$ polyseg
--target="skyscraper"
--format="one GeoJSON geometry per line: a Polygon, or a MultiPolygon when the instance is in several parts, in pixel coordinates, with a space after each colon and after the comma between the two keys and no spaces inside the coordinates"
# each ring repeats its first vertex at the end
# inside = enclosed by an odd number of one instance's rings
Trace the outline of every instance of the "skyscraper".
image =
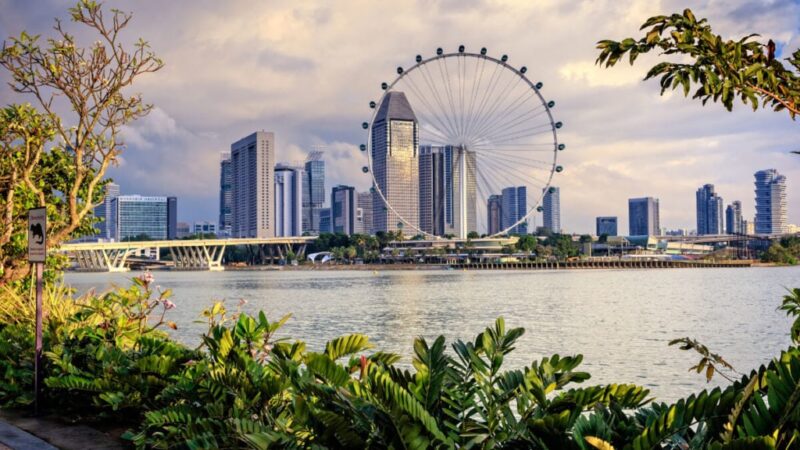
{"type": "Polygon", "coordinates": [[[397,213],[396,215],[385,205],[379,194],[373,197],[373,226],[375,231],[395,231],[403,228],[399,215],[413,226],[419,226],[418,121],[404,93],[394,91],[386,94],[377,112],[372,130],[371,147],[374,176],[378,187],[386,200],[397,213]]]}
{"type": "Polygon", "coordinates": [[[723,200],[715,191],[714,184],[706,184],[697,190],[696,195],[696,209],[697,235],[718,235],[723,234],[724,225],[723,220],[723,200]]]}
{"type": "Polygon", "coordinates": [[[543,205],[543,227],[553,233],[560,234],[561,232],[560,215],[560,188],[552,186],[545,190],[544,189],[543,205]]]}
{"type": "Polygon", "coordinates": [[[726,207],[726,234],[745,234],[745,225],[742,216],[741,201],[735,201],[726,207]]]}
{"type": "Polygon", "coordinates": [[[173,240],[177,238],[177,197],[167,197],[167,239],[173,240]]]}
{"type": "Polygon", "coordinates": [[[110,231],[115,241],[121,241],[132,238],[139,238],[146,237],[151,240],[164,240],[169,238],[169,230],[172,226],[177,236],[177,222],[171,225],[174,216],[170,213],[171,205],[176,205],[176,197],[130,195],[120,195],[112,199],[111,206],[111,214],[114,218],[110,231]]]}
{"type": "Polygon", "coordinates": [[[300,167],[294,167],[283,164],[279,164],[275,166],[275,236],[300,236],[303,234],[302,222],[302,185],[304,168],[300,167]]]}
{"type": "Polygon", "coordinates": [[[332,233],[331,208],[320,208],[320,218],[319,233],[332,233]]]}
{"type": "Polygon", "coordinates": [[[616,216],[602,216],[596,218],[596,235],[599,236],[605,235],[608,236],[618,236],[618,220],[616,216]]]}
{"type": "Polygon", "coordinates": [[[232,205],[233,201],[232,184],[232,171],[231,156],[230,152],[224,152],[221,154],[220,169],[220,189],[219,222],[218,229],[221,235],[230,235],[232,227],[232,205]]]}
{"type": "Polygon", "coordinates": [[[428,233],[436,235],[454,234],[464,239],[469,231],[477,231],[477,219],[476,204],[477,200],[476,165],[476,154],[463,146],[421,146],[419,153],[419,211],[420,229],[428,233]],[[462,202],[466,207],[462,215],[462,202]]]}
{"type": "Polygon", "coordinates": [[[105,194],[103,203],[94,208],[94,216],[101,220],[94,225],[98,232],[97,237],[99,239],[108,240],[113,239],[112,230],[114,217],[111,212],[111,204],[112,200],[120,195],[120,186],[114,183],[109,183],[104,186],[105,194]]]}
{"type": "Polygon", "coordinates": [[[366,234],[372,234],[373,230],[372,212],[372,193],[368,191],[357,194],[357,228],[356,232],[366,234]]]}
{"type": "Polygon", "coordinates": [[[787,232],[788,226],[787,204],[786,197],[786,176],[780,175],[774,168],[755,172],[755,189],[756,199],[755,234],[782,234],[787,232]]]}
{"type": "Polygon", "coordinates": [[[232,181],[232,236],[237,237],[274,237],[274,176],[275,144],[274,133],[261,131],[252,134],[233,143],[231,147],[232,181]]]}
{"type": "Polygon", "coordinates": [[[652,197],[646,197],[642,198],[635,198],[629,199],[629,236],[643,236],[647,235],[651,236],[660,235],[659,200],[652,197]]]}
{"type": "Polygon", "coordinates": [[[350,235],[356,232],[356,205],[355,188],[351,186],[339,185],[333,188],[331,194],[331,224],[333,233],[341,233],[350,235]]]}
{"type": "Polygon", "coordinates": [[[487,234],[492,235],[498,233],[502,230],[501,226],[502,222],[502,196],[497,194],[489,196],[487,203],[487,212],[488,216],[487,221],[487,234]]]}
{"type": "Polygon", "coordinates": [[[319,151],[315,151],[310,154],[305,163],[305,178],[303,182],[303,230],[313,233],[319,233],[319,211],[325,203],[325,163],[322,157],[323,153],[319,151]]]}
{"type": "MultiPolygon", "coordinates": [[[[501,226],[501,230],[507,229],[526,216],[528,211],[527,206],[527,195],[525,186],[509,187],[502,190],[502,202],[501,209],[502,215],[501,226]]],[[[527,234],[527,220],[507,231],[510,234],[527,234]]]]}

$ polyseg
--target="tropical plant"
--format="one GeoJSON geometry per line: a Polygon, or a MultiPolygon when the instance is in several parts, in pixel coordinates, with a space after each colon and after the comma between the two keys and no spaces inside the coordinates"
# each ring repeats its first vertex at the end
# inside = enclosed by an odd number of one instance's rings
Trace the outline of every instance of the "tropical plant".
{"type": "Polygon", "coordinates": [[[29,105],[9,105],[0,112],[0,250],[0,283],[17,280],[28,274],[29,266],[25,260],[25,210],[35,206],[48,208],[48,248],[76,235],[91,234],[91,211],[102,199],[106,170],[116,162],[124,147],[120,134],[124,126],[148,113],[152,107],[143,102],[139,94],[124,94],[141,75],[159,70],[163,65],[142,39],[126,50],[123,32],[133,16],[115,9],[106,17],[100,4],[89,0],[82,0],[69,10],[70,19],[98,38],[89,47],[80,47],[74,35],[63,29],[61,20],[56,20],[54,37],[42,43],[38,36],[24,32],[4,43],[0,56],[0,66],[6,69],[12,90],[33,97],[40,112],[29,105]],[[57,112],[68,112],[62,118],[57,112]]]}
{"type": "Polygon", "coordinates": [[[796,74],[800,66],[800,50],[796,50],[787,60],[790,67],[785,67],[776,56],[776,44],[771,40],[765,43],[756,40],[757,34],[751,34],[739,39],[726,39],[714,33],[706,18],[697,20],[691,9],[685,9],[682,14],[662,15],[649,18],[639,29],[647,30],[645,36],[638,39],[628,38],[619,41],[602,39],[597,46],[600,52],[596,63],[608,67],[613,66],[627,55],[631,65],[639,55],[653,51],[660,51],[662,55],[678,55],[674,61],[659,62],[649,70],[645,79],[660,77],[661,93],[681,87],[685,97],[692,93],[692,98],[701,100],[704,105],[710,100],[721,103],[727,110],[731,110],[737,97],[754,109],[769,106],[776,111],[787,111],[793,119],[800,110],[800,77],[796,74]]]}

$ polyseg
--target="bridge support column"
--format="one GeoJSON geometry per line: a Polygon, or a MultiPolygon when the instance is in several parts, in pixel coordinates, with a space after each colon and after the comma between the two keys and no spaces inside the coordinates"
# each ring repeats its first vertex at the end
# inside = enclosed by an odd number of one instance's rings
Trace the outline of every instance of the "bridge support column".
{"type": "Polygon", "coordinates": [[[224,270],[222,263],[222,259],[226,245],[221,244],[219,245],[202,245],[183,247],[170,247],[170,253],[175,264],[176,270],[199,270],[220,271],[224,270]]]}
{"type": "Polygon", "coordinates": [[[129,249],[96,249],[94,250],[80,250],[75,252],[74,255],[79,268],[86,271],[111,272],[124,272],[129,270],[125,265],[127,258],[133,250],[129,249]]]}

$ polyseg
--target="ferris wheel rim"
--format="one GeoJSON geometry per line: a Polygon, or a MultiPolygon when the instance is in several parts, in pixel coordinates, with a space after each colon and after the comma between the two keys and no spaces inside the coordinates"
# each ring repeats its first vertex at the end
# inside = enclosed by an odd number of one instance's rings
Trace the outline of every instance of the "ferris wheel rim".
{"type": "MultiPolygon", "coordinates": [[[[378,111],[386,96],[400,82],[409,74],[429,63],[439,60],[456,57],[468,57],[482,59],[493,63],[513,73],[522,79],[537,96],[548,118],[553,137],[553,160],[543,189],[534,205],[528,210],[524,216],[511,225],[493,234],[486,234],[485,238],[495,238],[505,236],[509,236],[509,232],[528,220],[537,212],[541,212],[541,204],[551,184],[558,167],[557,161],[560,148],[557,133],[557,126],[550,107],[537,86],[526,76],[525,72],[509,64],[505,61],[486,54],[462,51],[437,54],[423,59],[417,55],[418,60],[406,70],[398,66],[398,74],[393,81],[382,86],[383,91],[374,107],[370,105],[373,110],[371,118],[365,130],[367,134],[367,140],[365,152],[367,156],[369,174],[372,181],[371,193],[378,193],[387,211],[391,211],[403,224],[408,226],[421,235],[437,240],[443,239],[443,237],[425,231],[411,223],[395,210],[391,203],[387,200],[379,186],[373,169],[372,154],[372,131],[378,111]]],[[[398,226],[402,230],[405,226],[398,226]]]]}

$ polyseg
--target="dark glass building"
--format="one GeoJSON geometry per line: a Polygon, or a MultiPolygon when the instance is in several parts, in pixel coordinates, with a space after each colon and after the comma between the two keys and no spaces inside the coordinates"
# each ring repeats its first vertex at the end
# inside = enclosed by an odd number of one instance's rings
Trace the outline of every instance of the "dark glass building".
{"type": "Polygon", "coordinates": [[[629,199],[629,236],[655,236],[660,235],[660,227],[659,200],[652,197],[646,197],[642,198],[637,198],[629,199]]]}

